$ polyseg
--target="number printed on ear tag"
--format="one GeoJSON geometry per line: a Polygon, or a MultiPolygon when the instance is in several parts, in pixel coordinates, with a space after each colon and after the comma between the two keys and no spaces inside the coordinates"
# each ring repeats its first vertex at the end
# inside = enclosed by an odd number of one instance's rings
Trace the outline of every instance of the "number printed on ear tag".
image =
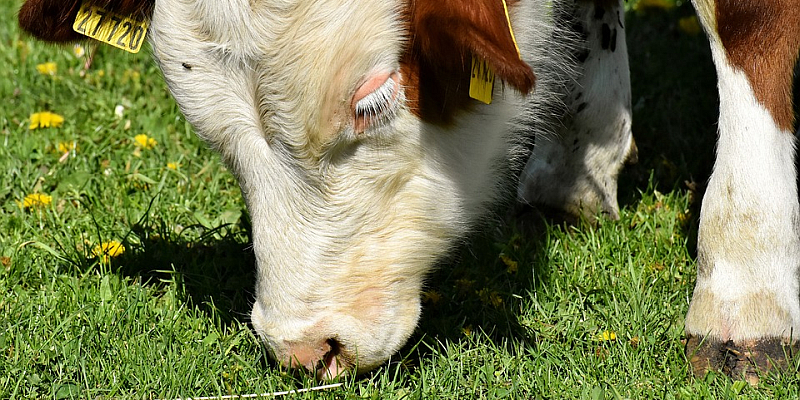
{"type": "Polygon", "coordinates": [[[477,56],[473,55],[470,79],[469,96],[486,104],[490,104],[492,100],[492,95],[495,76],[493,69],[486,61],[477,56]]]}
{"type": "Polygon", "coordinates": [[[125,16],[94,6],[83,3],[79,10],[73,26],[74,31],[81,34],[111,45],[132,53],[137,53],[143,44],[148,25],[146,21],[129,16],[125,16]]]}

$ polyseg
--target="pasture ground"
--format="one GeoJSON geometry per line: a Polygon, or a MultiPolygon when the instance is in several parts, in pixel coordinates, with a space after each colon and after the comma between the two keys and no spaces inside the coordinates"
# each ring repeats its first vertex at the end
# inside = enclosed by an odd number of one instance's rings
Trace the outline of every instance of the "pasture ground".
{"type": "MultiPolygon", "coordinates": [[[[39,44],[19,34],[15,19],[20,0],[0,0],[0,148],[0,259],[0,398],[168,398],[273,392],[314,386],[313,380],[282,371],[269,362],[247,324],[254,276],[246,211],[234,178],[196,137],[179,112],[146,49],[135,56],[101,45],[90,69],[82,74],[83,59],[75,56],[72,48],[39,44]],[[29,129],[32,113],[53,111],[65,119],[60,127],[29,129]],[[37,65],[53,61],[58,69],[51,75],[37,72],[37,65]],[[103,249],[115,253],[114,240],[125,248],[120,254],[103,255],[103,249]]],[[[714,74],[705,38],[680,19],[694,14],[690,5],[646,1],[654,6],[629,11],[627,23],[634,91],[635,129],[640,163],[625,170],[620,181],[621,220],[600,220],[596,227],[541,224],[531,233],[502,211],[430,276],[421,323],[408,345],[385,366],[366,376],[346,379],[340,388],[303,394],[302,398],[340,399],[603,398],[800,398],[800,373],[764,377],[758,389],[715,373],[698,379],[689,376],[681,342],[683,319],[694,284],[694,249],[699,203],[713,160],[717,106],[714,74]]]]}

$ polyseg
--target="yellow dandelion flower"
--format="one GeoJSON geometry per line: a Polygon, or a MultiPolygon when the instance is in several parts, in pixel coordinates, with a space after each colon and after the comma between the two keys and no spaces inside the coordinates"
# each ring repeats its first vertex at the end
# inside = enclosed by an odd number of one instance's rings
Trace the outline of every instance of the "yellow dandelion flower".
{"type": "Polygon", "coordinates": [[[482,289],[476,292],[476,293],[482,302],[489,305],[493,306],[495,308],[500,308],[503,304],[503,300],[498,293],[487,288],[482,289]]]}
{"type": "Polygon", "coordinates": [[[110,259],[118,256],[124,253],[125,249],[123,245],[120,242],[112,240],[113,241],[103,242],[93,248],[92,253],[95,257],[100,257],[103,263],[108,263],[110,259]]]}
{"type": "Polygon", "coordinates": [[[124,83],[125,82],[131,81],[134,82],[139,82],[141,77],[141,76],[140,72],[130,69],[128,69],[124,71],[122,79],[124,83]]]}
{"type": "Polygon", "coordinates": [[[499,258],[500,258],[507,268],[507,273],[512,274],[516,273],[518,270],[518,263],[506,255],[504,254],[500,254],[499,258]]]}
{"type": "Polygon", "coordinates": [[[455,283],[455,288],[456,288],[460,291],[467,291],[471,289],[474,285],[476,281],[465,278],[459,278],[455,283]]]}
{"type": "Polygon", "coordinates": [[[150,137],[145,134],[139,134],[134,137],[135,144],[139,147],[143,149],[153,149],[157,145],[157,141],[150,137]]]}
{"type": "Polygon", "coordinates": [[[76,141],[71,141],[73,142],[58,142],[57,145],[57,151],[62,154],[65,153],[78,150],[78,146],[76,141]]]}
{"type": "Polygon", "coordinates": [[[167,168],[172,170],[176,170],[182,165],[176,162],[168,162],[167,164],[167,168]]]}
{"type": "Polygon", "coordinates": [[[684,17],[679,19],[678,24],[680,30],[685,33],[693,36],[699,34],[701,31],[701,27],[698,20],[697,16],[690,16],[684,17]]]}
{"type": "Polygon", "coordinates": [[[31,208],[44,207],[50,205],[52,201],[52,197],[48,195],[39,193],[33,193],[25,196],[21,204],[23,208],[27,209],[31,208]]]}
{"type": "Polygon", "coordinates": [[[612,341],[616,340],[617,335],[614,331],[608,330],[604,330],[600,336],[601,341],[612,341]]]}
{"type": "Polygon", "coordinates": [[[75,57],[79,58],[83,57],[86,53],[85,49],[81,44],[77,43],[73,45],[73,53],[75,57]]]}
{"type": "Polygon", "coordinates": [[[45,63],[39,64],[35,67],[39,73],[43,75],[55,76],[57,71],[57,64],[54,62],[47,62],[45,63]]]}
{"type": "Polygon", "coordinates": [[[468,337],[470,337],[472,333],[473,328],[472,325],[468,325],[462,328],[462,330],[463,334],[468,337]]]}
{"type": "Polygon", "coordinates": [[[131,186],[134,189],[138,190],[145,191],[150,189],[150,185],[149,183],[136,178],[134,175],[130,180],[131,186]]]}
{"type": "Polygon", "coordinates": [[[29,129],[45,128],[50,127],[59,127],[64,123],[64,118],[57,114],[47,111],[42,112],[34,113],[30,115],[30,124],[29,129]]]}
{"type": "Polygon", "coordinates": [[[441,294],[438,292],[434,290],[429,290],[431,291],[427,291],[423,292],[422,297],[422,301],[425,303],[437,304],[441,299],[441,294]]]}

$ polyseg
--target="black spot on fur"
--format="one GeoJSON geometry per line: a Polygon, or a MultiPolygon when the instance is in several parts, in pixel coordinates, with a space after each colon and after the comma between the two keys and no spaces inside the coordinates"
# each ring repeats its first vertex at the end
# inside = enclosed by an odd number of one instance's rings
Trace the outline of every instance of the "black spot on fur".
{"type": "Polygon", "coordinates": [[[607,50],[609,49],[611,40],[611,30],[608,24],[604,23],[601,28],[601,45],[602,49],[607,50]]]}
{"type": "Polygon", "coordinates": [[[576,113],[580,113],[581,112],[587,107],[587,103],[586,102],[582,102],[577,106],[576,113]]]}

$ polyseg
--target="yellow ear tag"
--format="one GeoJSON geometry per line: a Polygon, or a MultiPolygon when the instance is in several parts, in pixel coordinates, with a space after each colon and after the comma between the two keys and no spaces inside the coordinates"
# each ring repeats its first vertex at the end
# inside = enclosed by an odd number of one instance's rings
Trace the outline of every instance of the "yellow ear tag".
{"type": "Polygon", "coordinates": [[[495,75],[493,70],[487,62],[479,57],[473,55],[470,80],[469,96],[486,104],[490,104],[492,100],[492,95],[494,79],[495,75]]]}
{"type": "Polygon", "coordinates": [[[129,16],[125,16],[94,6],[83,3],[80,8],[73,25],[73,31],[132,53],[137,53],[143,44],[148,25],[146,21],[129,16]]]}
{"type": "MultiPolygon", "coordinates": [[[[493,87],[495,75],[491,66],[484,60],[477,56],[473,55],[472,58],[469,94],[471,98],[478,100],[486,104],[490,104],[492,100],[493,87]]],[[[502,0],[503,5],[508,27],[513,42],[519,57],[520,53],[512,28],[506,0],[502,0]]]]}

